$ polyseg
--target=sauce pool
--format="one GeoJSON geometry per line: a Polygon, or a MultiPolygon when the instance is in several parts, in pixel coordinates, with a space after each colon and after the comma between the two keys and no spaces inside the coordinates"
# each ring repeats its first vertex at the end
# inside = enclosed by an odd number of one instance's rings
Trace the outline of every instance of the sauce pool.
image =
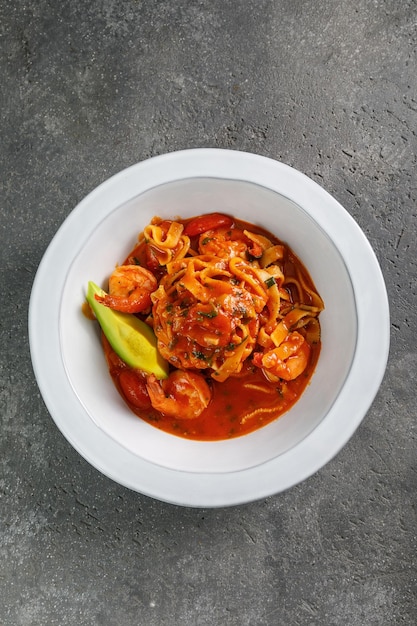
{"type": "Polygon", "coordinates": [[[212,390],[212,398],[209,405],[200,416],[192,420],[175,419],[164,415],[155,410],[143,397],[143,407],[135,406],[124,394],[119,381],[120,373],[130,368],[119,359],[103,335],[103,345],[111,376],[115,385],[132,411],[140,418],[157,428],[171,434],[194,440],[211,441],[228,439],[250,433],[272,422],[290,409],[300,397],[309,383],[320,353],[320,344],[313,345],[309,363],[305,371],[293,381],[273,383],[267,380],[259,368],[249,367],[240,377],[231,377],[222,383],[206,379],[212,390]]]}

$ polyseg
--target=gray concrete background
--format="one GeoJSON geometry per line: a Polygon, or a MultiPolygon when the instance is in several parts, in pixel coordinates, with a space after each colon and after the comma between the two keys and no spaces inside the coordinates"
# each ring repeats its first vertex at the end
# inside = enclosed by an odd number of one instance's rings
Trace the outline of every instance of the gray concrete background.
{"type": "Polygon", "coordinates": [[[416,207],[417,101],[416,74],[417,8],[416,0],[240,0],[99,0],[0,0],[1,81],[1,417],[1,467],[0,622],[1,626],[103,625],[347,626],[416,624],[416,365],[416,207]],[[107,177],[136,162],[161,153],[191,147],[218,147],[245,150],[278,159],[304,172],[333,194],[359,223],[376,251],[389,291],[392,320],[392,346],[387,372],[376,400],[354,437],[332,462],[307,481],[283,494],[241,507],[216,510],[187,509],[158,502],[125,489],[97,472],[72,449],[51,420],[35,384],[28,347],[27,318],[29,295],[38,264],[54,233],[79,200],[107,177]]]}

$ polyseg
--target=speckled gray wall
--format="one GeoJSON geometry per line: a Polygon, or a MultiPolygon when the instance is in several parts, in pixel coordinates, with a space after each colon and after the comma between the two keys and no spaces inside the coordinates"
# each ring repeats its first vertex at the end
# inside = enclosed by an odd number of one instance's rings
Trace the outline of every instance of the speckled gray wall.
{"type": "Polygon", "coordinates": [[[1,349],[0,353],[1,461],[0,625],[5,626],[125,625],[256,626],[292,625],[366,626],[416,623],[416,398],[414,378],[417,363],[416,304],[417,5],[414,0],[290,0],[67,1],[4,0],[0,3],[1,71],[1,349]],[[31,286],[42,255],[55,232],[80,199],[110,175],[144,158],[179,149],[206,146],[245,150],[278,159],[304,172],[336,197],[361,226],[376,251],[388,287],[392,318],[392,347],[386,375],[376,400],[358,431],[339,455],[316,475],[286,493],[244,506],[220,510],[185,509],[155,501],[116,485],[87,464],[62,437],[43,404],[33,376],[28,346],[27,311],[31,286]]]}

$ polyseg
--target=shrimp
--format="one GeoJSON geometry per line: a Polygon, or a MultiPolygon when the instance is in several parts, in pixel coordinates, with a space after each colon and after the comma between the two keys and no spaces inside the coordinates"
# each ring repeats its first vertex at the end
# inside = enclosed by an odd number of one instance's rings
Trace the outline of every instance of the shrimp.
{"type": "Polygon", "coordinates": [[[198,249],[200,254],[205,255],[212,255],[224,259],[229,259],[235,257],[245,258],[247,248],[244,241],[232,239],[232,232],[234,238],[237,234],[229,228],[218,228],[214,230],[209,230],[200,235],[198,249]]]}
{"type": "Polygon", "coordinates": [[[262,249],[259,243],[247,236],[245,232],[238,228],[217,227],[217,228],[205,231],[200,235],[199,242],[199,252],[203,255],[212,255],[217,256],[223,259],[229,259],[235,257],[239,257],[243,259],[252,258],[260,258],[262,255],[262,249]]]}
{"type": "Polygon", "coordinates": [[[154,275],[150,271],[143,267],[135,265],[123,265],[116,268],[109,279],[109,293],[103,296],[95,295],[96,299],[102,304],[112,309],[125,313],[138,313],[150,307],[151,303],[151,294],[157,287],[157,281],[154,275]]]}
{"type": "Polygon", "coordinates": [[[146,384],[148,392],[153,408],[168,416],[180,419],[194,419],[198,417],[209,404],[211,397],[211,392],[209,387],[203,376],[197,373],[179,370],[174,370],[167,379],[160,381],[153,374],[148,376],[146,384]]]}
{"type": "Polygon", "coordinates": [[[293,380],[299,376],[305,369],[307,365],[310,353],[310,346],[302,335],[296,331],[294,331],[286,337],[286,339],[277,347],[263,354],[259,353],[255,354],[253,359],[254,365],[262,368],[267,377],[274,376],[287,381],[293,380]]]}

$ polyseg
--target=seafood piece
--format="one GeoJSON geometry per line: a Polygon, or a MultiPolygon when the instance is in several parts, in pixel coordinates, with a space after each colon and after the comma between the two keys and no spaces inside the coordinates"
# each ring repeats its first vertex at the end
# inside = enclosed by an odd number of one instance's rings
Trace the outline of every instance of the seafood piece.
{"type": "Polygon", "coordinates": [[[277,347],[264,353],[256,353],[253,357],[253,364],[261,368],[269,379],[276,377],[288,381],[293,380],[299,376],[305,369],[308,362],[310,351],[310,346],[302,335],[296,331],[288,335],[282,343],[277,347]]]}
{"type": "Polygon", "coordinates": [[[100,303],[112,309],[125,313],[138,313],[143,311],[150,307],[151,303],[151,294],[157,287],[157,281],[154,275],[150,271],[143,267],[135,265],[123,265],[116,268],[109,279],[109,294],[95,296],[100,303]]]}
{"type": "Polygon", "coordinates": [[[146,385],[152,405],[155,409],[166,415],[180,419],[193,419],[199,416],[208,405],[211,398],[211,391],[206,381],[203,376],[197,373],[188,371],[176,370],[170,374],[168,378],[162,381],[157,380],[154,375],[150,375],[147,379],[146,385]]]}
{"type": "Polygon", "coordinates": [[[239,257],[243,259],[258,259],[262,257],[263,251],[262,245],[255,235],[249,236],[249,232],[236,228],[232,228],[225,226],[216,226],[201,233],[199,240],[199,250],[200,254],[217,256],[221,258],[228,259],[235,257],[239,257]]]}
{"type": "Polygon", "coordinates": [[[200,235],[198,248],[200,254],[214,256],[225,259],[230,259],[234,257],[247,258],[248,250],[247,239],[242,231],[238,229],[232,229],[224,227],[208,230],[200,235]]]}

